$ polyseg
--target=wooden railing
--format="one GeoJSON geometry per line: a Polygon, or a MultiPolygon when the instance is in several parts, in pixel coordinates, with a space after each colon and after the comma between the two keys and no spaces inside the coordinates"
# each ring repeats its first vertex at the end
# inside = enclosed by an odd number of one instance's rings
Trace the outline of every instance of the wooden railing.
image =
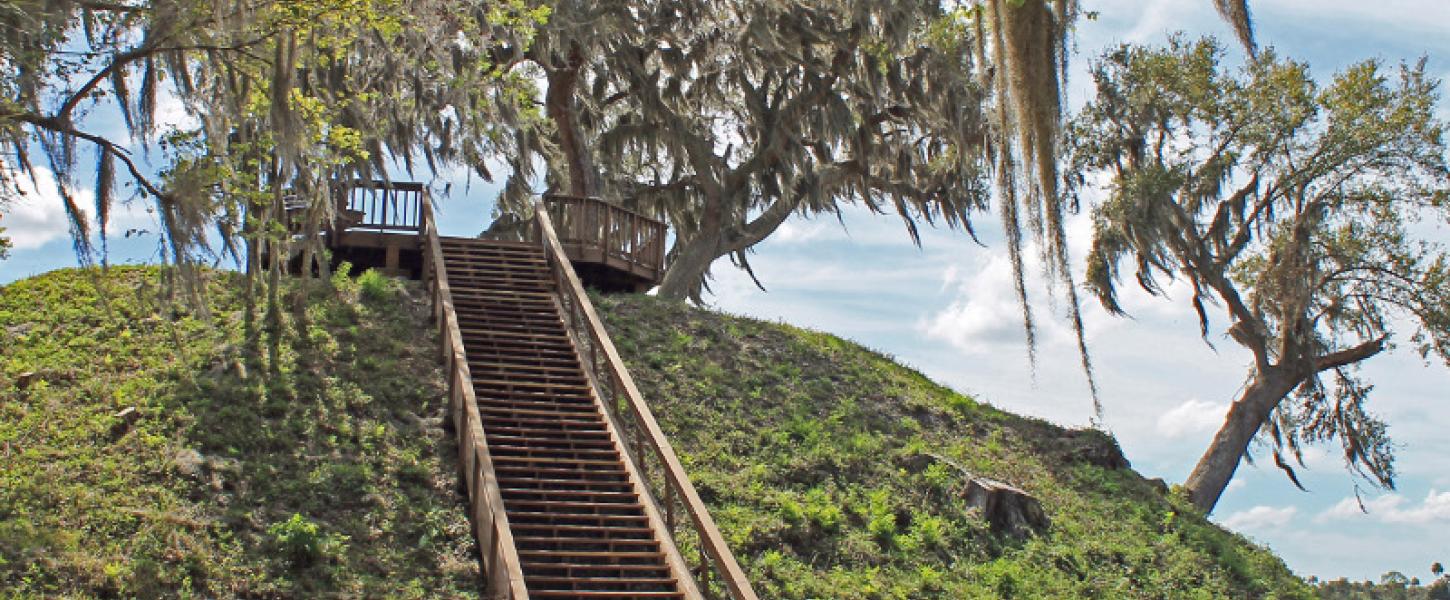
{"type": "Polygon", "coordinates": [[[353,181],[341,183],[334,192],[338,195],[338,229],[369,230],[382,232],[421,233],[423,229],[426,194],[424,184],[416,182],[388,182],[375,181],[353,181]]]}
{"type": "Polygon", "coordinates": [[[664,265],[666,227],[663,222],[606,202],[598,198],[549,194],[543,198],[555,226],[559,240],[565,245],[597,248],[604,257],[613,259],[660,274],[664,265]]]}
{"type": "Polygon", "coordinates": [[[493,600],[527,600],[529,596],[525,584],[519,556],[513,538],[485,436],[447,275],[440,242],[430,203],[421,185],[418,189],[419,211],[418,225],[423,237],[423,276],[430,293],[441,342],[441,350],[448,380],[450,408],[458,443],[460,466],[468,494],[473,532],[481,553],[481,566],[486,579],[486,598],[493,600]]]}
{"type": "Polygon", "coordinates": [[[631,461],[639,469],[651,503],[662,516],[667,531],[676,545],[691,561],[690,569],[700,590],[706,597],[739,600],[759,600],[743,572],[636,386],[602,324],[554,229],[549,208],[541,203],[536,205],[535,233],[544,250],[558,293],[562,314],[579,351],[581,360],[595,390],[616,427],[631,461]]]}

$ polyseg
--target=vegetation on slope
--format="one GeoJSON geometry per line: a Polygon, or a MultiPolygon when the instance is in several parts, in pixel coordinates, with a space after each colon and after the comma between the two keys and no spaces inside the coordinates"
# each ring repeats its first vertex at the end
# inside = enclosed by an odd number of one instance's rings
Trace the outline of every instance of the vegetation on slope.
{"type": "MultiPolygon", "coordinates": [[[[451,440],[439,429],[443,392],[431,332],[414,289],[372,274],[315,283],[304,320],[291,319],[281,376],[266,378],[241,360],[240,275],[208,272],[209,319],[157,301],[162,272],[151,268],[112,268],[108,272],[64,270],[0,287],[0,591],[0,597],[457,597],[474,595],[479,578],[464,507],[456,487],[451,440]]],[[[304,293],[292,282],[288,295],[304,293]]]]}
{"type": "Polygon", "coordinates": [[[1127,468],[1113,468],[1118,449],[1110,438],[1093,432],[1067,431],[1044,422],[1014,416],[943,387],[881,355],[835,337],[790,326],[728,316],[642,296],[598,298],[607,326],[700,490],[763,597],[787,599],[948,598],[1308,598],[1313,592],[1271,553],[1206,521],[1179,493],[1170,493],[1127,468]],[[1052,523],[1044,532],[1023,539],[993,532],[963,500],[964,471],[1014,484],[1040,499],[1052,523]]]}
{"type": "MultiPolygon", "coordinates": [[[[318,283],[311,295],[306,320],[292,319],[282,376],[270,381],[241,361],[238,285],[233,274],[209,273],[209,319],[156,301],[161,273],[153,268],[114,268],[107,272],[65,270],[0,288],[0,588],[19,597],[462,597],[476,594],[478,573],[450,458],[454,449],[440,429],[442,387],[418,290],[374,275],[318,283]]],[[[762,597],[776,599],[1063,597],[1138,598],[1301,598],[1312,594],[1273,554],[1205,521],[1185,500],[1114,464],[1120,458],[1110,438],[1013,416],[942,387],[878,354],[826,334],[704,311],[644,296],[598,299],[617,343],[762,597]],[[960,497],[966,472],[1014,483],[1041,499],[1052,524],[1026,539],[993,531],[960,497]]]]}

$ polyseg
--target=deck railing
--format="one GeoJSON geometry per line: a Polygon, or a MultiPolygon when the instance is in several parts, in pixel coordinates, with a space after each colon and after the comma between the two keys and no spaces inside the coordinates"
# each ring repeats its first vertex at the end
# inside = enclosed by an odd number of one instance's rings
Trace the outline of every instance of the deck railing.
{"type": "Polygon", "coordinates": [[[554,280],[565,321],[569,327],[592,385],[616,426],[632,462],[638,467],[652,504],[661,515],[669,534],[691,563],[690,568],[700,590],[706,597],[736,600],[759,600],[648,406],[643,399],[601,322],[561,243],[552,221],[553,206],[536,205],[535,236],[542,245],[554,280]]]}
{"type": "Polygon", "coordinates": [[[366,181],[361,180],[341,183],[336,189],[338,196],[338,230],[368,230],[382,232],[421,233],[423,228],[425,199],[425,185],[417,182],[404,182],[366,181]]]}
{"type": "Polygon", "coordinates": [[[558,239],[566,246],[597,249],[602,255],[654,273],[661,273],[664,267],[666,226],[663,222],[606,202],[598,198],[551,194],[544,196],[544,202],[553,221],[558,239]]]}
{"type": "Polygon", "coordinates": [[[431,205],[421,185],[417,189],[418,218],[416,222],[423,239],[423,276],[429,290],[441,342],[441,351],[448,380],[450,409],[457,437],[461,469],[468,494],[473,532],[481,553],[481,565],[486,581],[486,598],[493,600],[527,600],[529,596],[525,585],[520,559],[513,538],[485,436],[456,313],[431,205]]]}

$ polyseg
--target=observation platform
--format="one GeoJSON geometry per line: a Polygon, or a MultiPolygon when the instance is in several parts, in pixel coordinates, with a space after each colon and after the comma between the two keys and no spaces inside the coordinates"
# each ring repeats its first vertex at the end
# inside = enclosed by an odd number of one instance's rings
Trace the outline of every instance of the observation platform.
{"type": "MultiPolygon", "coordinates": [[[[606,292],[644,292],[658,284],[664,275],[666,225],[661,221],[609,203],[599,198],[546,194],[541,201],[553,222],[559,241],[584,285],[606,292]]],[[[420,279],[423,268],[423,236],[433,211],[423,208],[429,197],[425,185],[415,182],[362,181],[340,185],[336,191],[335,221],[324,233],[335,265],[347,260],[357,269],[372,268],[394,275],[420,279]]],[[[531,237],[538,228],[529,227],[531,237]]]]}

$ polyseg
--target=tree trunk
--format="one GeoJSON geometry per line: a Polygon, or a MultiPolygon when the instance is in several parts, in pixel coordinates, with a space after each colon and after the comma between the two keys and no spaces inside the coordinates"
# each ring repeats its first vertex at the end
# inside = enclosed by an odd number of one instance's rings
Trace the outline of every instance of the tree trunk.
{"type": "Polygon", "coordinates": [[[1231,406],[1224,424],[1219,430],[1185,483],[1190,499],[1195,506],[1206,513],[1211,513],[1235,472],[1238,465],[1260,427],[1283,398],[1294,389],[1300,379],[1280,367],[1275,367],[1264,373],[1256,375],[1244,392],[1231,406]]]}
{"type": "MultiPolygon", "coordinates": [[[[730,225],[719,216],[721,201],[711,201],[712,207],[708,208],[699,233],[687,240],[678,240],[657,293],[662,298],[699,300],[704,279],[711,265],[717,258],[748,249],[768,237],[793,213],[798,201],[793,198],[779,197],[754,220],[742,225],[730,225]]],[[[732,202],[744,201],[739,198],[730,198],[732,202]]]]}
{"type": "Polygon", "coordinates": [[[679,300],[687,298],[698,301],[703,280],[710,266],[715,259],[728,253],[720,251],[722,234],[718,231],[702,232],[687,242],[678,243],[657,291],[658,297],[679,300]]]}
{"type": "Polygon", "coordinates": [[[546,110],[556,129],[557,142],[568,167],[568,193],[574,196],[587,197],[599,194],[598,177],[589,149],[585,146],[584,133],[578,121],[576,95],[579,70],[583,62],[578,45],[572,45],[566,64],[561,67],[549,69],[547,73],[546,110]]]}

